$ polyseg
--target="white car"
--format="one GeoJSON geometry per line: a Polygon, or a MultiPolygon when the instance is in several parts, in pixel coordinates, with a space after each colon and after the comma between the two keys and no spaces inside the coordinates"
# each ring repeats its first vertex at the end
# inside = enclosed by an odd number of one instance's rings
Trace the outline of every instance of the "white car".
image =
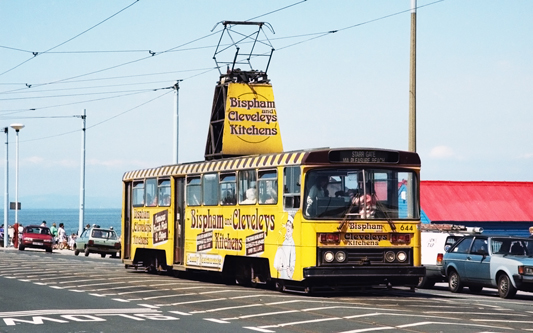
{"type": "Polygon", "coordinates": [[[97,225],[85,230],[76,240],[74,255],[79,255],[80,252],[84,252],[85,256],[87,256],[91,253],[97,253],[104,257],[109,253],[113,258],[119,256],[120,256],[121,245],[121,241],[114,230],[112,228],[108,229],[101,228],[97,225]]]}
{"type": "Polygon", "coordinates": [[[467,235],[482,233],[483,229],[479,228],[466,227],[461,225],[441,224],[421,224],[421,243],[422,265],[426,267],[426,277],[420,278],[417,288],[431,289],[436,283],[447,281],[442,269],[444,253],[460,239],[467,235]]]}

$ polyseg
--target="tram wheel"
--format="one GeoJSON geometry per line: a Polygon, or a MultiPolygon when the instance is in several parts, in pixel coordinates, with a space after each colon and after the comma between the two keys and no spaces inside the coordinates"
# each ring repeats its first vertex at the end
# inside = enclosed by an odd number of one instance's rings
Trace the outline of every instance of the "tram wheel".
{"type": "Polygon", "coordinates": [[[276,281],[275,284],[275,289],[280,292],[283,292],[285,288],[284,283],[280,281],[276,281]]]}

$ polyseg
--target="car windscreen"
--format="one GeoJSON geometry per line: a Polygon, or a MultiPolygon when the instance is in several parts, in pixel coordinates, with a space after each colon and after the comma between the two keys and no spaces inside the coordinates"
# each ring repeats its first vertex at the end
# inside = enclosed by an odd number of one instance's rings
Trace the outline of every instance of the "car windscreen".
{"type": "Polygon", "coordinates": [[[491,246],[493,253],[499,254],[518,255],[522,255],[533,256],[533,239],[513,238],[493,238],[491,242],[491,246]]]}
{"type": "Polygon", "coordinates": [[[112,230],[104,230],[94,229],[92,232],[91,236],[95,238],[116,239],[117,237],[116,232],[112,230]]]}

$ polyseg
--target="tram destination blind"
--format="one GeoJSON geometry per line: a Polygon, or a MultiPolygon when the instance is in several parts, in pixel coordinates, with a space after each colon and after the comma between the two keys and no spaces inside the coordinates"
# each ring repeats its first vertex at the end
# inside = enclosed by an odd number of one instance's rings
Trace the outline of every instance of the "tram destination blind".
{"type": "Polygon", "coordinates": [[[329,161],[332,163],[399,163],[399,153],[390,151],[362,150],[341,150],[337,151],[329,151],[329,161]]]}

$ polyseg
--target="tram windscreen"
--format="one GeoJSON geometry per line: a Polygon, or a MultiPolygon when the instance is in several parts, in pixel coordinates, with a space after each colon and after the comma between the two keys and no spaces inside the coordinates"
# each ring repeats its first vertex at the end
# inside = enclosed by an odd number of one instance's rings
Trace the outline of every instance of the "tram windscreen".
{"type": "Polygon", "coordinates": [[[304,204],[304,215],[309,219],[418,219],[420,215],[418,192],[418,178],[416,173],[409,170],[387,169],[323,168],[307,172],[305,181],[304,204]]]}

